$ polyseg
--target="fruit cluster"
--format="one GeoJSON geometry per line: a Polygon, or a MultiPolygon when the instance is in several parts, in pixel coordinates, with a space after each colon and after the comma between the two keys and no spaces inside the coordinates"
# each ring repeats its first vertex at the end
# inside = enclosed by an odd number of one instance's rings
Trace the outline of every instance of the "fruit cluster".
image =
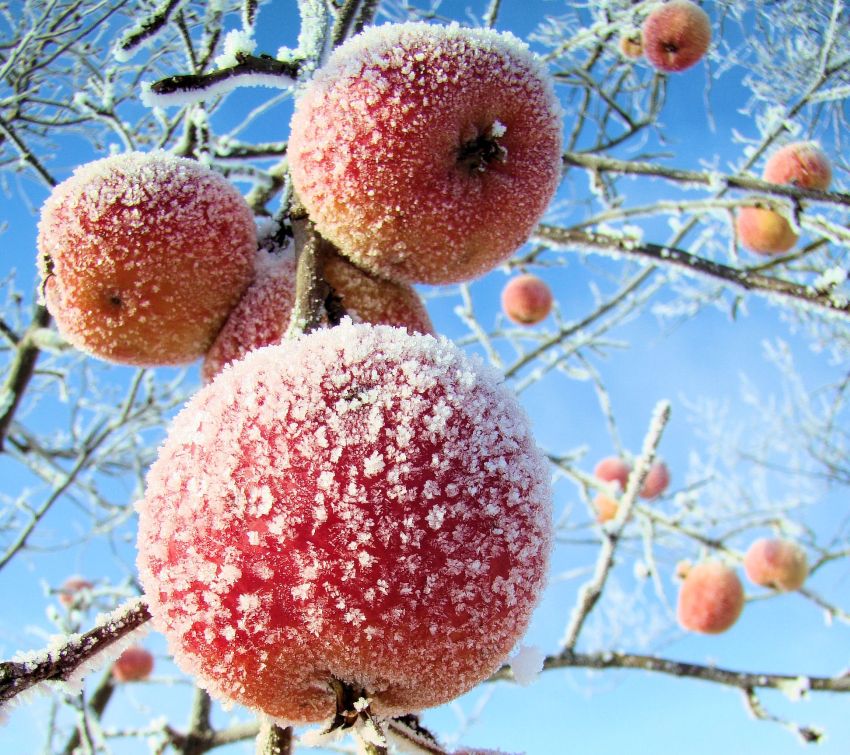
{"type": "MultiPolygon", "coordinates": [[[[523,634],[542,589],[552,540],[548,469],[518,404],[493,373],[445,340],[438,340],[412,282],[445,283],[472,279],[502,262],[526,240],[554,193],[561,174],[561,111],[543,66],[512,34],[409,22],[371,28],[340,46],[307,85],[296,104],[288,152],[294,191],[316,229],[320,274],[334,293],[326,302],[328,328],[285,339],[295,305],[297,259],[291,248],[271,250],[256,236],[252,210],[228,181],[198,163],[161,152],[113,156],[82,167],[52,193],[41,216],[39,248],[45,302],[68,341],[101,358],[136,365],[176,364],[204,356],[204,386],[176,419],[149,475],[139,509],[138,566],[154,622],[165,634],[177,663],[221,699],[240,702],[287,722],[321,721],[340,713],[341,700],[366,698],[377,715],[405,714],[450,700],[494,672],[523,634]]],[[[138,679],[150,672],[149,657],[127,651],[112,669],[117,680],[138,679]]],[[[538,322],[551,306],[551,295],[517,318],[538,322]]]]}
{"type": "MultiPolygon", "coordinates": [[[[832,174],[829,158],[817,145],[807,142],[795,142],[782,147],[767,160],[762,176],[763,180],[775,183],[794,185],[804,189],[827,190],[831,182],[832,174]]],[[[744,207],[739,211],[736,221],[736,228],[739,239],[751,251],[765,255],[781,254],[791,249],[797,242],[799,235],[784,216],[773,210],[757,207],[744,207]]]]}

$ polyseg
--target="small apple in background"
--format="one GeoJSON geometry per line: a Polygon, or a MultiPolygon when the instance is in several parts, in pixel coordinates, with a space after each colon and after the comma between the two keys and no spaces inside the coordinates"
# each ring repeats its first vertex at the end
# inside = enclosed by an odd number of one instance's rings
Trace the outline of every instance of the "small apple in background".
{"type": "Polygon", "coordinates": [[[738,212],[736,220],[736,229],[738,237],[743,245],[755,253],[766,255],[780,254],[788,251],[797,243],[799,236],[785,218],[775,211],[756,207],[741,207],[738,212]]]}
{"type": "Polygon", "coordinates": [[[172,365],[192,361],[205,352],[253,276],[256,235],[253,213],[241,195],[225,178],[195,161],[161,152],[131,152],[98,160],[78,167],[71,177],[55,187],[42,208],[38,239],[39,262],[44,300],[61,333],[73,346],[105,360],[140,366],[172,365]]]}
{"type": "Polygon", "coordinates": [[[128,682],[144,680],[151,674],[154,664],[153,655],[145,648],[138,646],[133,646],[124,650],[112,666],[112,675],[116,682],[128,682]]]}
{"type": "Polygon", "coordinates": [[[58,590],[58,599],[61,604],[67,608],[71,608],[82,602],[86,597],[86,592],[91,590],[94,586],[92,582],[80,576],[72,576],[67,579],[58,590]]]}
{"type": "Polygon", "coordinates": [[[631,473],[631,466],[628,462],[618,457],[613,456],[604,458],[598,462],[594,469],[594,476],[598,479],[607,482],[614,482],[618,483],[620,490],[625,490],[631,473]]]}
{"type": "Polygon", "coordinates": [[[691,67],[701,60],[709,48],[711,37],[711,25],[709,17],[702,8],[689,0],[673,0],[657,7],[647,16],[642,28],[644,54],[649,62],[657,69],[664,72],[681,72],[691,67]]]}
{"type": "Polygon", "coordinates": [[[764,166],[763,179],[774,183],[791,184],[802,188],[827,191],[831,182],[832,172],[829,158],[817,145],[810,142],[796,142],[784,146],[771,155],[764,166]]]}
{"type": "Polygon", "coordinates": [[[684,629],[705,634],[716,634],[726,631],[736,622],[742,611],[744,603],[744,593],[740,579],[732,568],[718,561],[712,560],[696,564],[688,571],[680,588],[677,610],[678,621],[684,629]]]}
{"type": "Polygon", "coordinates": [[[783,591],[791,591],[799,589],[805,582],[809,570],[806,554],[802,547],[790,540],[762,538],[753,542],[744,556],[744,568],[748,578],[755,584],[783,591]]]}
{"type": "Polygon", "coordinates": [[[646,499],[652,499],[662,494],[668,487],[671,479],[668,467],[663,461],[657,461],[651,465],[639,494],[642,497],[646,499]]]}
{"type": "Polygon", "coordinates": [[[547,317],[553,306],[553,296],[548,284],[540,278],[531,274],[524,274],[510,280],[503,289],[501,296],[501,302],[503,311],[510,320],[518,324],[529,325],[537,324],[547,317]]]}
{"type": "Polygon", "coordinates": [[[369,27],[337,48],[313,78],[296,104],[287,151],[294,188],[320,233],[359,266],[385,278],[410,283],[446,284],[476,278],[501,263],[526,241],[551,200],[560,179],[562,112],[545,66],[516,36],[487,29],[407,23],[369,27]]]}
{"type": "Polygon", "coordinates": [[[641,30],[632,30],[634,31],[622,33],[619,39],[619,50],[624,57],[631,59],[638,59],[643,56],[643,44],[641,30]]]}
{"type": "Polygon", "coordinates": [[[616,516],[618,508],[618,501],[612,497],[603,493],[596,495],[593,501],[593,506],[596,512],[596,521],[601,524],[611,520],[616,516]]]}

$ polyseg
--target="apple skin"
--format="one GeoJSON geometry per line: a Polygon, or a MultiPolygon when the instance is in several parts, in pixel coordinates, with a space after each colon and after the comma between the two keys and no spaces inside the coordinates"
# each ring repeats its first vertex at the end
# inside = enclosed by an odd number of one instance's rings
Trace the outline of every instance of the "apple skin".
{"type": "Polygon", "coordinates": [[[623,56],[629,59],[634,60],[641,58],[644,54],[642,35],[640,31],[633,31],[630,33],[625,33],[621,34],[618,45],[620,51],[623,56]]]}
{"type": "Polygon", "coordinates": [[[611,520],[616,516],[618,508],[618,504],[617,500],[610,496],[602,493],[596,495],[593,501],[593,506],[596,512],[596,521],[601,524],[611,520]]]}
{"type": "Polygon", "coordinates": [[[726,565],[717,561],[705,561],[695,565],[688,571],[680,588],[677,609],[678,620],[683,629],[706,634],[719,634],[729,629],[738,619],[743,609],[744,601],[744,594],[741,582],[735,571],[726,565]]]}
{"type": "MultiPolygon", "coordinates": [[[[210,382],[226,364],[241,358],[252,349],[279,342],[285,335],[294,306],[296,279],[296,260],[289,251],[273,256],[264,250],[258,252],[257,275],[229,316],[206,355],[202,367],[203,382],[210,382]]],[[[423,301],[411,286],[375,277],[358,268],[325,245],[322,275],[334,291],[346,313],[355,321],[406,328],[409,332],[436,335],[423,301]]]]}
{"type": "Polygon", "coordinates": [[[671,478],[669,470],[666,464],[660,460],[652,464],[644,480],[643,486],[639,492],[640,496],[646,499],[653,499],[660,495],[666,490],[669,485],[671,478]]]}
{"type": "Polygon", "coordinates": [[[513,322],[524,325],[534,325],[545,319],[551,311],[554,300],[551,290],[546,282],[537,276],[530,274],[524,274],[511,279],[502,290],[501,297],[502,309],[507,317],[513,322]]]}
{"type": "Polygon", "coordinates": [[[736,220],[736,230],[741,243],[750,250],[758,254],[770,256],[784,253],[790,250],[797,243],[799,236],[785,218],[775,211],[756,207],[742,207],[738,212],[736,220]]]}
{"type": "Polygon", "coordinates": [[[644,54],[649,62],[658,70],[669,73],[680,72],[692,67],[702,59],[709,47],[712,33],[710,20],[706,12],[699,6],[689,0],[672,0],[652,11],[646,19],[642,28],[644,54]]]}
{"type": "Polygon", "coordinates": [[[101,359],[135,366],[158,366],[190,362],[204,353],[252,278],[257,239],[252,211],[238,191],[225,178],[194,161],[161,152],[133,152],[101,159],[78,167],[70,178],[55,187],[42,208],[38,239],[39,261],[44,301],[61,334],[74,346],[101,359]]]}
{"type": "Polygon", "coordinates": [[[61,604],[67,608],[75,607],[82,600],[84,591],[91,590],[94,586],[92,582],[80,576],[73,576],[65,580],[58,592],[58,599],[61,604]]]}
{"type": "Polygon", "coordinates": [[[775,183],[796,185],[802,188],[826,191],[830,186],[832,175],[830,160],[818,146],[809,142],[796,142],[784,146],[771,155],[764,166],[763,179],[775,183]]]}
{"type": "Polygon", "coordinates": [[[156,628],[163,632],[176,663],[219,699],[237,702],[289,723],[325,722],[336,710],[331,683],[334,678],[367,695],[377,716],[401,715],[449,701],[496,671],[524,632],[544,584],[552,540],[551,493],[547,462],[535,445],[526,416],[498,373],[443,339],[343,320],[340,325],[248,353],[199,391],[176,418],[147,477],[145,498],[139,502],[138,568],[156,628]]]}
{"type": "Polygon", "coordinates": [[[755,584],[783,591],[792,591],[801,588],[808,575],[809,569],[805,551],[797,544],[792,541],[775,538],[760,538],[752,543],[744,556],[744,569],[749,579],[755,584]]]}
{"type": "Polygon", "coordinates": [[[124,650],[114,663],[111,672],[115,681],[120,682],[141,681],[150,676],[154,666],[154,659],[152,654],[144,648],[139,646],[133,646],[124,650]]]}
{"type": "Polygon", "coordinates": [[[287,149],[294,188],[320,233],[363,269],[400,282],[442,284],[474,279],[501,263],[526,241],[554,194],[561,175],[561,110],[547,72],[539,60],[514,35],[481,29],[408,23],[371,27],[340,46],[309,83],[296,105],[287,149]]]}
{"type": "Polygon", "coordinates": [[[607,482],[614,482],[618,483],[620,490],[625,490],[631,471],[631,466],[628,462],[618,457],[613,456],[604,458],[598,462],[594,469],[594,476],[598,479],[607,482]]]}

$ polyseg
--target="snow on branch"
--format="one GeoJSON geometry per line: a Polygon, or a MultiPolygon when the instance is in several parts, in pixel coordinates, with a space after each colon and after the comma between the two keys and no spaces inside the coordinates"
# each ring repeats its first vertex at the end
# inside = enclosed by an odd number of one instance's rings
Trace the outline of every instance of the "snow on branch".
{"type": "Polygon", "coordinates": [[[626,175],[637,175],[658,177],[681,183],[705,186],[712,189],[729,188],[756,191],[798,200],[806,199],[814,201],[846,206],[850,206],[850,194],[840,192],[824,191],[803,188],[792,184],[777,184],[745,176],[677,169],[646,162],[620,160],[601,156],[572,152],[567,152],[561,157],[565,166],[581,167],[595,172],[616,173],[626,175]]]}
{"type": "Polygon", "coordinates": [[[564,646],[570,652],[575,646],[585,621],[601,596],[608,576],[614,564],[614,556],[620,537],[637,499],[653,461],[665,427],[669,421],[671,410],[670,401],[660,401],[656,406],[645,438],[641,454],[636,461],[625,492],[609,529],[604,530],[603,541],[592,577],[581,588],[565,634],[564,646]]]}
{"type": "MultiPolygon", "coordinates": [[[[803,685],[807,691],[839,692],[843,693],[850,692],[850,674],[844,673],[830,677],[747,672],[668,659],[656,656],[616,652],[578,653],[566,648],[559,654],[547,657],[544,661],[544,671],[559,668],[616,669],[636,669],[680,677],[688,677],[725,685],[745,690],[761,688],[778,690],[786,693],[803,685]]],[[[510,666],[504,666],[491,677],[488,681],[512,680],[510,666]]]]}
{"type": "Polygon", "coordinates": [[[534,232],[533,239],[552,248],[578,248],[591,251],[616,253],[647,258],[659,264],[670,264],[692,274],[707,276],[761,295],[790,299],[842,317],[850,317],[850,301],[836,293],[782,279],[764,275],[751,270],[739,269],[706,259],[674,247],[641,242],[628,237],[596,232],[588,232],[542,224],[534,232]]]}
{"type": "Polygon", "coordinates": [[[15,660],[0,662],[0,707],[20,694],[45,681],[70,681],[78,677],[80,670],[96,657],[146,623],[152,617],[143,598],[138,598],[121,606],[111,613],[104,616],[97,626],[83,634],[73,634],[63,638],[54,645],[36,653],[21,654],[15,660]]]}
{"type": "Polygon", "coordinates": [[[142,102],[150,107],[161,107],[190,104],[224,94],[238,87],[245,86],[261,86],[284,89],[293,86],[296,82],[300,67],[300,61],[291,62],[277,60],[267,55],[255,56],[236,52],[237,64],[205,74],[188,74],[171,76],[149,84],[143,84],[142,102]]]}
{"type": "Polygon", "coordinates": [[[140,49],[154,40],[159,32],[164,29],[174,12],[184,4],[186,0],[164,0],[150,15],[143,19],[135,26],[127,31],[120,40],[114,54],[116,59],[120,62],[126,62],[140,49]]]}

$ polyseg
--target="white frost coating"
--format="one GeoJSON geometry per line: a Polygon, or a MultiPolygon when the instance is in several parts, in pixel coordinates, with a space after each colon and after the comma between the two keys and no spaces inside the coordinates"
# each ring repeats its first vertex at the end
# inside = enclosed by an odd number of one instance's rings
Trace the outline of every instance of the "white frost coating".
{"type": "Polygon", "coordinates": [[[847,280],[847,272],[843,267],[835,266],[824,271],[814,280],[812,285],[819,290],[829,290],[843,283],[847,280]]]}
{"type": "Polygon", "coordinates": [[[234,66],[238,63],[237,54],[243,54],[250,55],[254,53],[257,45],[256,41],[253,37],[252,32],[241,29],[235,29],[227,32],[223,44],[223,52],[215,58],[215,64],[218,69],[234,66]]]}
{"type": "MultiPolygon", "coordinates": [[[[128,647],[138,643],[151,628],[149,623],[144,623],[117,640],[105,646],[90,658],[84,661],[71,672],[65,681],[42,681],[11,700],[0,704],[0,712],[5,712],[16,705],[29,699],[35,692],[52,690],[59,686],[69,694],[74,695],[78,694],[86,677],[114,660],[128,647]]],[[[82,647],[83,634],[77,633],[65,635],[53,635],[50,639],[47,647],[39,651],[19,651],[11,660],[16,663],[27,664],[34,668],[42,664],[51,663],[64,648],[82,647]]],[[[110,613],[97,615],[94,626],[112,627],[116,631],[120,630],[126,620],[127,615],[136,611],[143,599],[139,598],[121,606],[110,613]]]]}
{"type": "Polygon", "coordinates": [[[776,686],[788,699],[794,702],[798,702],[805,698],[811,687],[811,680],[807,677],[802,676],[791,680],[778,682],[776,686]]]}
{"type": "Polygon", "coordinates": [[[517,652],[510,660],[511,669],[516,682],[522,686],[528,686],[534,682],[539,674],[543,669],[545,655],[538,646],[533,646],[521,645],[517,652]]]}
{"type": "Polygon", "coordinates": [[[142,82],[141,86],[140,99],[144,105],[151,108],[190,105],[214,97],[223,95],[237,88],[254,86],[278,89],[288,89],[296,83],[294,78],[283,74],[254,73],[238,73],[223,79],[211,81],[202,86],[186,89],[164,94],[159,94],[152,91],[152,82],[142,82]]]}
{"type": "Polygon", "coordinates": [[[410,335],[398,328],[345,323],[340,326],[254,351],[224,369],[178,416],[148,477],[145,500],[139,505],[139,567],[157,627],[164,632],[176,662],[219,698],[234,700],[293,723],[321,720],[334,711],[328,672],[370,695],[376,715],[396,715],[447,701],[495,671],[523,633],[543,585],[551,537],[549,470],[535,447],[522,409],[501,384],[499,374],[442,339],[410,335]],[[273,503],[269,511],[257,504],[269,489],[273,503]],[[268,655],[260,662],[254,654],[259,648],[268,655]]]}

